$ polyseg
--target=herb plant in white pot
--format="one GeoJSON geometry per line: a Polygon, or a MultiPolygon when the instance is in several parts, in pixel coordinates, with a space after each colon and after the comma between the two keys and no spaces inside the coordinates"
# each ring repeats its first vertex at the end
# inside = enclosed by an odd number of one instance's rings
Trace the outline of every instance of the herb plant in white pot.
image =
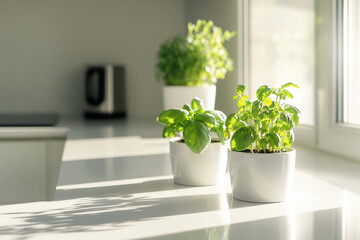
{"type": "Polygon", "coordinates": [[[211,185],[221,184],[224,180],[227,163],[227,149],[224,142],[228,139],[224,136],[225,122],[226,118],[225,114],[220,111],[214,110],[206,110],[202,100],[198,98],[194,98],[189,106],[187,103],[182,109],[169,109],[164,111],[158,116],[157,121],[165,126],[163,130],[163,137],[170,137],[170,157],[174,178],[174,182],[178,184],[194,186],[211,185]],[[212,137],[211,132],[215,133],[217,137],[212,137]],[[181,137],[174,137],[179,134],[181,137]]]}
{"type": "Polygon", "coordinates": [[[223,44],[234,36],[236,33],[227,31],[223,32],[221,28],[214,25],[213,21],[198,20],[196,24],[188,23],[188,35],[184,38],[178,36],[162,44],[158,52],[158,62],[156,66],[156,76],[157,80],[164,80],[165,84],[163,88],[163,97],[164,109],[181,108],[184,102],[189,102],[195,97],[202,99],[207,110],[213,110],[215,106],[216,88],[217,79],[224,79],[227,72],[233,70],[233,62],[223,44]]]}
{"type": "Polygon", "coordinates": [[[231,135],[229,155],[229,169],[234,198],[241,200],[253,202],[276,202],[285,201],[289,194],[292,184],[295,166],[296,150],[291,148],[295,138],[293,132],[293,128],[298,125],[300,111],[295,107],[283,102],[288,98],[293,98],[293,95],[286,89],[289,87],[299,87],[292,83],[287,83],[278,88],[270,88],[266,85],[259,88],[256,93],[257,99],[253,102],[249,100],[248,96],[244,95],[245,88],[242,84],[237,87],[237,94],[232,98],[237,100],[239,108],[239,112],[231,114],[227,117],[225,135],[229,137],[231,135]]]}

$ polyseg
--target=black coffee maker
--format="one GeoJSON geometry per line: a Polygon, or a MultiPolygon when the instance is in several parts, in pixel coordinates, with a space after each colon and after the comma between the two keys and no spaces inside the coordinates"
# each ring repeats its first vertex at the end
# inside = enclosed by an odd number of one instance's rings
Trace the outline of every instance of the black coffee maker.
{"type": "Polygon", "coordinates": [[[87,118],[105,118],[126,117],[126,101],[125,78],[125,71],[124,66],[113,65],[109,64],[110,65],[105,65],[89,66],[86,71],[85,80],[85,111],[84,116],[87,118]]]}

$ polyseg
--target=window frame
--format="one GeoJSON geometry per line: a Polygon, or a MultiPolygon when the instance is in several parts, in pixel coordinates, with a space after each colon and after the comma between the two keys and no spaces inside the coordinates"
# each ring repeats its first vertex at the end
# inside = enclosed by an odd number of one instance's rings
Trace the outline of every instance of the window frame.
{"type": "Polygon", "coordinates": [[[338,103],[338,95],[343,89],[343,55],[342,38],[343,24],[342,19],[343,5],[345,0],[332,0],[331,3],[323,1],[316,1],[315,11],[316,19],[324,19],[321,23],[316,25],[315,32],[315,45],[318,50],[318,64],[315,69],[316,74],[316,78],[318,82],[317,92],[318,104],[316,113],[318,134],[318,145],[321,149],[339,154],[358,160],[360,160],[360,155],[354,149],[360,146],[360,129],[350,124],[341,123],[343,114],[339,105],[344,103],[338,103]],[[327,43],[324,39],[328,39],[327,43]]]}

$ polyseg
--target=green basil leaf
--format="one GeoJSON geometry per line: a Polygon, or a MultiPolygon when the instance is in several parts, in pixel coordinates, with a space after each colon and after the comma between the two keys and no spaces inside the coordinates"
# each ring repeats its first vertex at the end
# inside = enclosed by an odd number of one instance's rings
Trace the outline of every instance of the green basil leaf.
{"type": "Polygon", "coordinates": [[[236,123],[237,124],[233,126],[233,130],[235,131],[240,128],[244,127],[248,126],[247,125],[244,121],[240,120],[236,123]]]}
{"type": "Polygon", "coordinates": [[[232,127],[236,125],[238,121],[238,117],[236,113],[231,113],[233,114],[230,114],[227,118],[225,122],[226,127],[229,128],[234,128],[232,127]]]}
{"type": "Polygon", "coordinates": [[[188,110],[186,111],[191,112],[194,110],[192,110],[190,105],[189,104],[185,104],[183,107],[183,109],[188,110]]]}
{"type": "Polygon", "coordinates": [[[246,88],[245,87],[244,85],[238,85],[236,91],[238,95],[240,95],[244,93],[246,88]]]}
{"type": "Polygon", "coordinates": [[[215,117],[212,115],[204,113],[199,113],[201,114],[197,114],[194,116],[194,120],[204,123],[210,127],[211,128],[215,127],[216,121],[215,117]]]}
{"type": "Polygon", "coordinates": [[[265,118],[265,116],[268,116],[270,112],[270,108],[267,106],[263,106],[262,110],[259,116],[260,118],[261,116],[261,119],[265,118]]]}
{"type": "Polygon", "coordinates": [[[226,115],[221,111],[217,110],[208,110],[203,113],[208,114],[209,114],[215,117],[216,120],[220,125],[225,123],[226,119],[226,115]]]}
{"type": "Polygon", "coordinates": [[[223,145],[225,140],[224,128],[223,127],[220,127],[212,129],[217,135],[219,138],[219,139],[222,143],[223,145]]]}
{"type": "Polygon", "coordinates": [[[256,139],[256,133],[255,129],[251,126],[247,127],[243,127],[238,129],[233,135],[230,142],[231,149],[234,151],[242,151],[248,148],[256,139]]]}
{"type": "Polygon", "coordinates": [[[265,132],[269,129],[270,121],[269,119],[265,119],[261,120],[261,129],[260,127],[261,131],[265,132]]]}
{"type": "Polygon", "coordinates": [[[251,138],[250,139],[251,143],[255,142],[257,138],[256,131],[254,127],[253,126],[249,126],[249,130],[251,134],[251,138]]]}
{"type": "Polygon", "coordinates": [[[251,110],[248,110],[243,112],[239,115],[239,119],[244,122],[247,123],[248,123],[251,118],[251,114],[252,115],[250,111],[251,110]]]}
{"type": "Polygon", "coordinates": [[[288,87],[293,86],[291,87],[301,88],[299,86],[290,82],[287,83],[282,85],[280,89],[281,90],[288,87]]]}
{"type": "Polygon", "coordinates": [[[171,125],[166,126],[163,130],[162,134],[163,138],[170,137],[168,138],[173,138],[176,134],[177,132],[181,132],[183,129],[183,127],[179,125],[175,124],[171,124],[171,125]]]}
{"type": "Polygon", "coordinates": [[[255,118],[257,118],[263,106],[263,103],[261,101],[257,100],[253,102],[252,105],[252,116],[255,118]]]}
{"type": "Polygon", "coordinates": [[[290,146],[294,143],[295,139],[295,136],[293,130],[288,131],[286,132],[282,146],[285,147],[292,147],[290,146]]]}
{"type": "Polygon", "coordinates": [[[276,102],[274,101],[272,101],[271,105],[268,107],[272,108],[276,108],[274,107],[277,106],[276,102]]]}
{"type": "Polygon", "coordinates": [[[228,139],[230,138],[231,134],[229,129],[227,128],[225,128],[224,133],[224,137],[228,139]]]}
{"type": "Polygon", "coordinates": [[[288,117],[290,116],[284,113],[281,113],[280,116],[280,120],[283,122],[281,122],[283,126],[282,125],[282,129],[286,130],[290,130],[295,127],[295,124],[291,117],[288,117]]]}
{"type": "Polygon", "coordinates": [[[162,112],[157,119],[158,122],[166,125],[179,123],[187,119],[188,119],[189,112],[185,110],[181,109],[170,109],[162,112]]]}
{"type": "Polygon", "coordinates": [[[246,149],[250,146],[251,142],[251,132],[250,132],[248,127],[243,127],[239,129],[233,134],[233,135],[230,142],[231,149],[234,151],[242,151],[246,149]]]}
{"type": "Polygon", "coordinates": [[[268,116],[271,120],[275,120],[279,115],[279,112],[276,110],[270,110],[268,116]]]}
{"type": "Polygon", "coordinates": [[[270,88],[266,85],[262,85],[264,86],[259,87],[256,93],[257,99],[261,101],[262,101],[268,97],[272,92],[271,88],[270,88]]]}
{"type": "Polygon", "coordinates": [[[293,106],[289,105],[285,108],[285,111],[291,114],[296,114],[296,115],[300,113],[300,110],[297,108],[293,106]]]}
{"type": "Polygon", "coordinates": [[[275,125],[272,129],[272,131],[277,132],[277,133],[281,131],[281,126],[282,128],[281,122],[278,118],[275,122],[275,125]]]}
{"type": "Polygon", "coordinates": [[[243,106],[245,106],[245,101],[244,103],[243,99],[239,98],[237,102],[237,104],[239,108],[243,106]]]}
{"type": "Polygon", "coordinates": [[[270,147],[274,148],[278,148],[280,146],[281,140],[280,135],[279,137],[278,133],[274,132],[270,132],[270,133],[266,135],[267,140],[270,147]]]}
{"type": "Polygon", "coordinates": [[[207,147],[210,143],[211,140],[210,131],[209,127],[205,124],[201,122],[191,120],[188,123],[184,128],[183,133],[183,137],[186,144],[192,152],[199,154],[203,152],[207,147]]]}
{"type": "Polygon", "coordinates": [[[264,99],[263,98],[263,102],[264,106],[271,106],[272,102],[272,100],[268,97],[264,99]]]}
{"type": "Polygon", "coordinates": [[[299,123],[299,116],[295,114],[293,116],[292,114],[292,119],[295,124],[296,127],[299,123]]]}
{"type": "Polygon", "coordinates": [[[245,112],[246,110],[245,106],[243,106],[239,108],[238,113],[239,114],[241,114],[245,112]]]}
{"type": "Polygon", "coordinates": [[[192,100],[191,104],[191,108],[194,110],[196,110],[200,112],[204,112],[205,111],[204,108],[204,104],[202,100],[196,97],[192,100]]]}
{"type": "Polygon", "coordinates": [[[215,119],[214,126],[210,126],[208,127],[214,128],[220,126],[218,125],[223,125],[223,124],[217,115],[214,110],[208,110],[203,113],[201,114],[205,114],[211,116],[215,119]]]}
{"type": "MultiPolygon", "coordinates": [[[[281,91],[280,92],[280,96],[282,97],[283,96],[288,97],[292,99],[293,99],[293,95],[287,90],[285,89],[281,91]]],[[[281,98],[284,99],[286,98],[281,98]]]]}

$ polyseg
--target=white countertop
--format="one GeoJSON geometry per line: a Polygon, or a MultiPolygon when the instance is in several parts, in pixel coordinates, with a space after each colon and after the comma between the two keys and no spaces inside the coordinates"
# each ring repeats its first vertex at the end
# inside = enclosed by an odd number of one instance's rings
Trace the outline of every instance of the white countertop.
{"type": "Polygon", "coordinates": [[[295,179],[291,199],[284,203],[258,204],[239,201],[232,198],[229,182],[222,186],[191,187],[176,185],[172,180],[167,139],[160,139],[161,127],[153,123],[114,121],[107,122],[81,121],[64,121],[61,125],[70,127],[69,139],[66,143],[60,177],[54,201],[6,205],[0,206],[0,239],[268,239],[306,239],[323,240],[336,239],[351,240],[360,239],[360,164],[352,161],[301,146],[295,146],[297,150],[297,161],[295,179]]]}
{"type": "Polygon", "coordinates": [[[68,133],[68,128],[64,127],[0,127],[0,140],[22,139],[37,139],[42,138],[40,139],[49,138],[62,138],[62,139],[66,138],[66,137],[68,133]]]}

